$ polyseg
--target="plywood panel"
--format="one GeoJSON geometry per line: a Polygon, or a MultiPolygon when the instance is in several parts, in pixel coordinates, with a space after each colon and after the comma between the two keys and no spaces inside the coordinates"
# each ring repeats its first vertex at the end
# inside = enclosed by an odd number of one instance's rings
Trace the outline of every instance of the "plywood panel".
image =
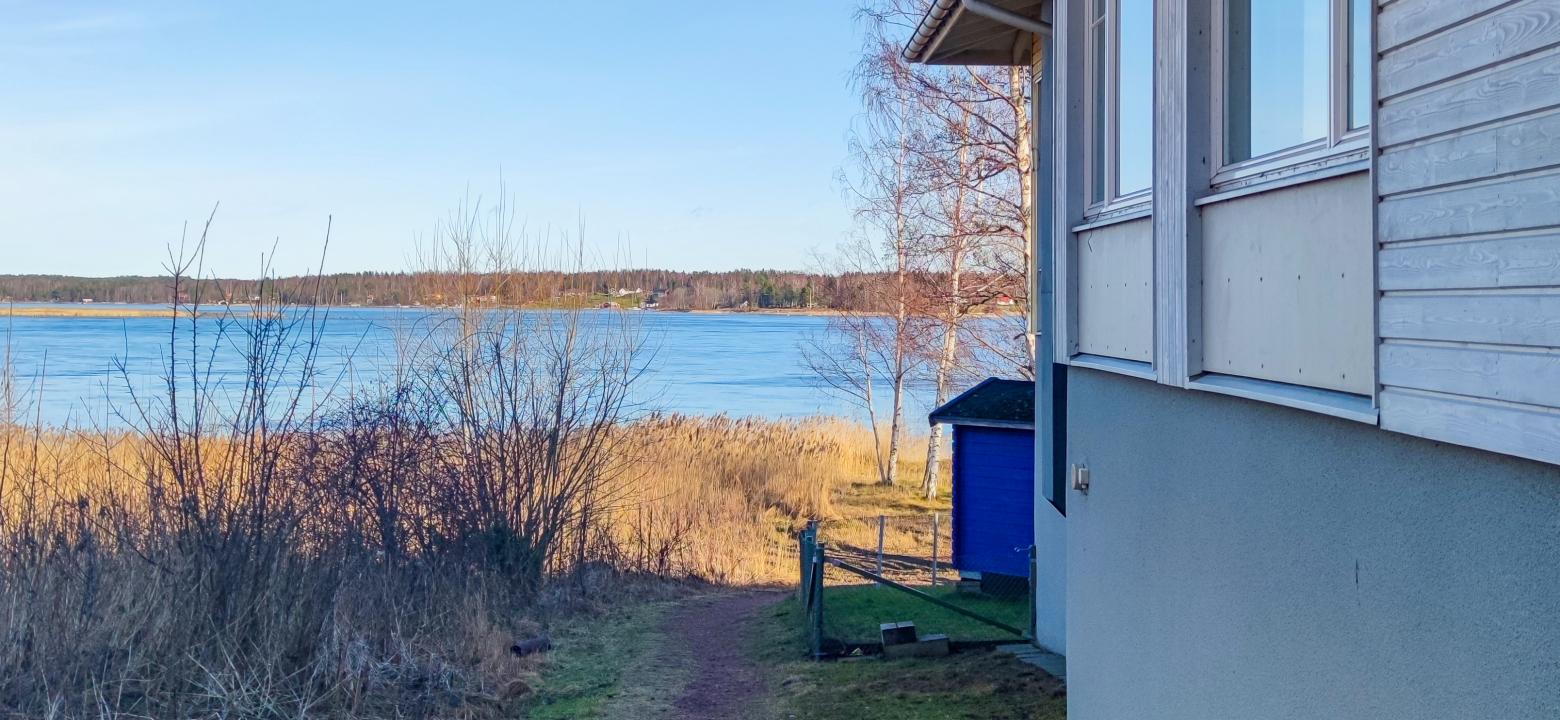
{"type": "Polygon", "coordinates": [[[1408,0],[1401,2],[1384,3],[1378,15],[1378,48],[1387,49],[1458,23],[1509,1],[1505,0],[1408,0]]]}
{"type": "Polygon", "coordinates": [[[1384,384],[1401,387],[1422,389],[1522,403],[1560,407],[1560,354],[1547,350],[1517,351],[1479,346],[1430,345],[1404,342],[1388,342],[1381,347],[1381,379],[1384,384]]]}
{"type": "Polygon", "coordinates": [[[1203,303],[1204,371],[1243,376],[1367,395],[1374,391],[1372,311],[1373,294],[1369,180],[1363,173],[1203,206],[1203,303]]]}
{"type": "Polygon", "coordinates": [[[1560,173],[1545,172],[1490,182],[1459,186],[1418,194],[1388,197],[1380,201],[1379,228],[1381,242],[1391,242],[1545,227],[1560,225],[1560,173]]]}
{"type": "Polygon", "coordinates": [[[1536,292],[1511,291],[1507,292],[1477,292],[1434,294],[1388,294],[1382,297],[1379,307],[1379,333],[1384,338],[1421,339],[1541,347],[1560,347],[1560,295],[1554,291],[1536,292]]]}
{"type": "Polygon", "coordinates": [[[1560,41],[1560,7],[1552,0],[1525,0],[1502,8],[1486,16],[1384,54],[1378,64],[1378,90],[1381,97],[1388,97],[1433,83],[1452,76],[1478,69],[1517,55],[1546,47],[1560,41]]]}
{"type": "Polygon", "coordinates": [[[1079,233],[1077,242],[1078,292],[1078,350],[1082,353],[1150,362],[1153,356],[1153,256],[1152,219],[1145,218],[1079,233]]]}
{"type": "Polygon", "coordinates": [[[1425,91],[1402,96],[1382,103],[1378,112],[1376,130],[1380,146],[1389,146],[1437,134],[1462,130],[1481,124],[1556,105],[1560,98],[1560,55],[1552,50],[1438,85],[1425,91]]]}
{"type": "Polygon", "coordinates": [[[1551,463],[1560,463],[1560,414],[1544,408],[1483,401],[1436,393],[1389,389],[1381,392],[1382,426],[1386,429],[1551,463]]]}
{"type": "Polygon", "coordinates": [[[1381,194],[1386,195],[1544,168],[1560,164],[1560,112],[1552,111],[1418,143],[1400,146],[1383,153],[1378,162],[1380,173],[1378,187],[1381,194]]]}
{"type": "Polygon", "coordinates": [[[1388,291],[1560,286],[1560,230],[1531,235],[1491,237],[1468,241],[1426,245],[1394,245],[1383,248],[1378,255],[1380,289],[1388,291]]]}

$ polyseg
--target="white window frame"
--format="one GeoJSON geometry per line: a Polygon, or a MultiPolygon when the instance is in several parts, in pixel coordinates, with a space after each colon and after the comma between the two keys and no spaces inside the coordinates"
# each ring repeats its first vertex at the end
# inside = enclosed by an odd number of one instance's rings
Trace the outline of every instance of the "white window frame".
{"type": "Polygon", "coordinates": [[[1330,0],[1329,66],[1329,131],[1326,137],[1233,163],[1226,162],[1228,135],[1227,92],[1227,0],[1212,0],[1212,118],[1213,128],[1210,146],[1215,172],[1211,180],[1211,190],[1217,192],[1228,191],[1304,173],[1323,172],[1335,167],[1368,159],[1370,148],[1370,126],[1349,130],[1351,40],[1350,35],[1351,0],[1330,0]]]}
{"type": "Polygon", "coordinates": [[[1152,203],[1153,173],[1148,187],[1123,195],[1119,194],[1118,157],[1120,151],[1119,118],[1120,0],[1086,0],[1085,4],[1084,63],[1084,134],[1086,143],[1083,166],[1085,205],[1084,224],[1116,218],[1138,217],[1152,203]],[[1104,123],[1100,125],[1095,117],[1099,88],[1094,26],[1096,10],[1102,3],[1105,7],[1105,17],[1099,21],[1106,24],[1104,123]],[[1105,135],[1104,168],[1095,167],[1095,137],[1102,127],[1105,135]],[[1104,173],[1104,200],[1095,200],[1093,195],[1096,173],[1104,173]]]}

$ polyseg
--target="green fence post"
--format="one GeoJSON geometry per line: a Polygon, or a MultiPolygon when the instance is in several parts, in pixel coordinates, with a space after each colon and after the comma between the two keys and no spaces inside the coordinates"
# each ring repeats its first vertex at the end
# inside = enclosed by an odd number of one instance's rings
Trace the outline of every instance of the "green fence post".
{"type": "Polygon", "coordinates": [[[824,654],[824,545],[813,544],[813,577],[810,578],[811,590],[808,594],[812,600],[808,605],[808,620],[811,620],[811,633],[808,633],[808,643],[813,651],[813,659],[821,659],[824,654]]]}
{"type": "Polygon", "coordinates": [[[817,544],[817,520],[808,521],[807,526],[798,533],[799,574],[798,593],[799,598],[805,607],[810,596],[811,565],[813,558],[813,551],[817,544]]]}
{"type": "Polygon", "coordinates": [[[805,607],[807,600],[807,585],[810,579],[809,570],[809,550],[807,540],[807,531],[805,528],[797,532],[797,541],[799,564],[798,587],[797,597],[805,607]]]}

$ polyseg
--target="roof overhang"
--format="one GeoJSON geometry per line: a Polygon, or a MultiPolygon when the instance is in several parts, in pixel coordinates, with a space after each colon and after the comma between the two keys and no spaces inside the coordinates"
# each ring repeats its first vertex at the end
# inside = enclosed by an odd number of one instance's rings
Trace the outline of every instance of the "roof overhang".
{"type": "Polygon", "coordinates": [[[932,4],[903,51],[904,57],[911,62],[938,65],[977,65],[998,66],[1027,65],[1033,63],[1034,36],[1050,36],[1050,26],[1040,20],[1042,0],[932,0],[932,4]]]}
{"type": "Polygon", "coordinates": [[[961,425],[1026,430],[1033,430],[1035,413],[1035,389],[1033,381],[993,378],[986,379],[935,409],[928,416],[929,425],[961,425]]]}

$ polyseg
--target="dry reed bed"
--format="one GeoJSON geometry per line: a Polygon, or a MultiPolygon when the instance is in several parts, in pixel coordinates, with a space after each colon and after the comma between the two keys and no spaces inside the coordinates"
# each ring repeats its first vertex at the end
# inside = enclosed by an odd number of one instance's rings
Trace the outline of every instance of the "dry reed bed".
{"type": "MultiPolygon", "coordinates": [[[[273,450],[259,454],[230,438],[202,438],[196,466],[172,468],[162,439],[133,434],[42,433],[22,428],[0,429],[0,668],[0,717],[494,717],[527,691],[531,668],[506,650],[513,639],[535,632],[557,614],[624,600],[667,579],[749,584],[791,582],[797,565],[791,533],[807,519],[920,507],[912,492],[874,487],[871,435],[858,425],[826,419],[789,422],[657,416],[615,429],[614,447],[627,459],[599,490],[611,502],[582,537],[557,538],[558,546],[579,549],[551,562],[538,583],[526,579],[527,548],[517,532],[447,532],[432,526],[451,505],[480,502],[480,493],[439,471],[425,456],[401,465],[395,479],[383,476],[417,444],[451,449],[408,431],[364,442],[343,430],[268,440],[273,450]],[[255,483],[270,484],[264,505],[281,523],[256,516],[255,483]],[[180,472],[208,478],[197,487],[172,477],[180,472]],[[375,484],[321,466],[379,478],[375,484]]],[[[865,521],[841,520],[840,528],[866,528],[865,521]]]]}

